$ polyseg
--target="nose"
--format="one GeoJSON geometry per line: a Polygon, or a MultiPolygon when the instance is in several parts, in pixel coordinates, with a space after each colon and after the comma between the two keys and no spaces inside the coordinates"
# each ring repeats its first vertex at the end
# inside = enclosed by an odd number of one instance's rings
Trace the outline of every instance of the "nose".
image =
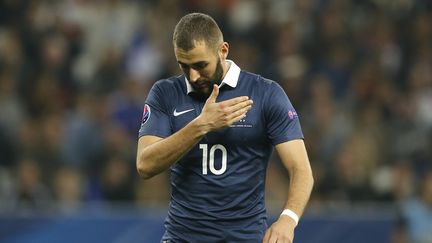
{"type": "Polygon", "coordinates": [[[189,76],[191,82],[196,82],[200,77],[200,73],[198,71],[191,68],[189,74],[190,78],[189,76]]]}

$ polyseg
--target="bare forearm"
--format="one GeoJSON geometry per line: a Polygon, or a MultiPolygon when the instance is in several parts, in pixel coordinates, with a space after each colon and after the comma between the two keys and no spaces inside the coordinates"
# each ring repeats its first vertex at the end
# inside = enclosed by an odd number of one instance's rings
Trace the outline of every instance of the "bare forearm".
{"type": "Polygon", "coordinates": [[[137,166],[138,172],[142,178],[146,179],[163,172],[176,162],[196,145],[206,133],[227,127],[233,123],[245,117],[246,113],[252,106],[252,100],[245,96],[237,97],[217,103],[216,99],[219,93],[219,89],[217,85],[213,85],[213,90],[206,102],[200,115],[183,128],[165,139],[149,136],[142,137],[138,143],[137,160],[137,166]]]}
{"type": "Polygon", "coordinates": [[[285,207],[285,208],[289,209],[293,211],[300,217],[301,217],[309,199],[313,186],[314,182],[313,178],[312,173],[309,166],[303,168],[297,168],[293,169],[290,173],[290,184],[289,188],[287,201],[285,207]]]}
{"type": "Polygon", "coordinates": [[[150,178],[168,169],[172,165],[177,162],[180,158],[194,147],[206,133],[206,132],[196,119],[177,132],[166,138],[149,145],[138,151],[137,158],[137,166],[140,176],[145,179],[150,178]]]}
{"type": "Polygon", "coordinates": [[[271,227],[267,230],[262,243],[285,242],[293,242],[294,236],[294,230],[300,217],[301,217],[309,199],[313,184],[313,177],[306,151],[302,140],[298,140],[296,141],[288,142],[281,145],[277,145],[276,148],[290,174],[290,183],[287,202],[286,201],[285,209],[277,221],[271,225],[271,227]]]}
{"type": "Polygon", "coordinates": [[[309,199],[313,186],[314,182],[309,160],[303,140],[299,139],[277,145],[276,148],[282,160],[290,175],[290,182],[287,201],[285,207],[285,208],[293,211],[300,217],[303,213],[309,199]]]}

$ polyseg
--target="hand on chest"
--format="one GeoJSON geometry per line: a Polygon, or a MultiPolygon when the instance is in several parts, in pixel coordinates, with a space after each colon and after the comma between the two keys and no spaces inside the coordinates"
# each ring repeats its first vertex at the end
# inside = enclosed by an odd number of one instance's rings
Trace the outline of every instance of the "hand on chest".
{"type": "MultiPolygon", "coordinates": [[[[257,99],[254,103],[251,109],[247,112],[246,117],[232,124],[228,127],[210,133],[204,138],[212,142],[218,142],[223,141],[227,143],[248,142],[255,142],[252,140],[260,139],[262,138],[265,125],[263,122],[260,102],[257,99]]],[[[205,102],[187,96],[179,99],[175,102],[173,102],[174,106],[172,107],[170,112],[172,132],[176,132],[181,129],[194,119],[200,115],[204,106],[205,102]]],[[[220,95],[217,101],[218,102],[234,98],[234,96],[220,95]]]]}

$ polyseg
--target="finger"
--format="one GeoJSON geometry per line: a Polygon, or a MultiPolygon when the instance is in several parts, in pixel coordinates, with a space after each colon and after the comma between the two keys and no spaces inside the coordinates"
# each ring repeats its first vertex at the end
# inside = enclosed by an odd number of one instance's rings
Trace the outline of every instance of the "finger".
{"type": "Polygon", "coordinates": [[[269,237],[268,243],[277,243],[278,239],[277,235],[273,233],[272,235],[271,233],[270,239],[269,237]]]}
{"type": "Polygon", "coordinates": [[[267,230],[263,239],[263,243],[268,243],[268,242],[270,238],[271,233],[270,230],[267,230]]]}
{"type": "Polygon", "coordinates": [[[215,84],[214,83],[212,92],[207,100],[207,102],[211,103],[215,103],[216,101],[217,96],[218,98],[219,92],[219,87],[215,84]]]}
{"type": "Polygon", "coordinates": [[[249,99],[247,96],[239,96],[241,97],[236,97],[231,99],[220,102],[220,104],[224,107],[229,107],[237,104],[241,102],[246,101],[249,99]]]}
{"type": "Polygon", "coordinates": [[[253,102],[252,100],[248,100],[238,103],[237,104],[227,108],[229,113],[232,113],[242,109],[249,106],[252,106],[253,102]]]}
{"type": "Polygon", "coordinates": [[[227,119],[231,122],[233,123],[238,121],[246,116],[247,111],[248,111],[253,107],[250,105],[247,106],[234,112],[227,116],[227,119]]]}

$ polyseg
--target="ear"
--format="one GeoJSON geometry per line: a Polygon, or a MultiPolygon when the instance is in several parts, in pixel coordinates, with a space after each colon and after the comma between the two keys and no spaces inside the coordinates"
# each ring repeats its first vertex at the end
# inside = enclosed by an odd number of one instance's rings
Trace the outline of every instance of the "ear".
{"type": "Polygon", "coordinates": [[[225,60],[227,58],[229,51],[229,44],[227,42],[223,42],[221,46],[219,51],[219,55],[222,60],[225,60]]]}

